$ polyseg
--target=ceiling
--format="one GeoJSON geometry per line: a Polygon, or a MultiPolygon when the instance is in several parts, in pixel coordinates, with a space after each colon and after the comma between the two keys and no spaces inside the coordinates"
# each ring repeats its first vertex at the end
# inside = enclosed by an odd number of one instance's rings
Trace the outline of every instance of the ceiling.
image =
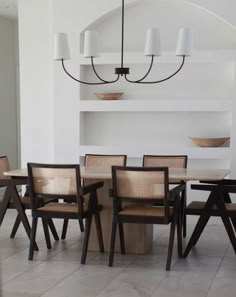
{"type": "Polygon", "coordinates": [[[18,0],[0,0],[0,16],[3,16],[11,18],[17,18],[17,14],[18,14],[17,10],[18,4],[18,0]]]}

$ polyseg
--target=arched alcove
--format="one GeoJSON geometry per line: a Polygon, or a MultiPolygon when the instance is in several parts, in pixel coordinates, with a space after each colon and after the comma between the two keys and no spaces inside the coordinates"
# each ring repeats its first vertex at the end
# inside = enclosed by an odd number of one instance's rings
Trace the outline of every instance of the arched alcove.
{"type": "MultiPolygon", "coordinates": [[[[192,28],[194,37],[194,49],[199,50],[236,49],[236,31],[230,24],[208,10],[198,5],[194,5],[190,2],[181,0],[177,1],[167,0],[148,0],[144,1],[138,1],[130,5],[125,8],[125,50],[130,51],[143,51],[146,31],[148,27],[159,27],[161,32],[162,45],[163,51],[175,50],[178,31],[180,27],[188,27],[192,28]]],[[[121,9],[116,9],[96,20],[85,29],[98,30],[102,46],[102,52],[108,52],[119,51],[120,47],[121,33],[121,9]]],[[[81,35],[81,52],[83,47],[83,32],[81,35]]]]}

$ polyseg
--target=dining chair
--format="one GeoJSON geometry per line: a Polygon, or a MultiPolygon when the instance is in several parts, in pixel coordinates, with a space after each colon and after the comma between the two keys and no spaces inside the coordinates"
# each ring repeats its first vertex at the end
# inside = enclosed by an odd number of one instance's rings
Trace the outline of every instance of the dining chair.
{"type": "Polygon", "coordinates": [[[206,202],[198,200],[190,202],[186,207],[186,214],[189,215],[199,216],[199,218],[191,237],[184,253],[184,257],[186,258],[192,247],[196,245],[202,233],[210,218],[211,217],[221,217],[222,220],[232,245],[235,253],[236,253],[236,240],[235,236],[236,228],[236,203],[232,203],[232,200],[230,196],[231,193],[236,193],[236,180],[228,179],[218,181],[203,181],[199,184],[192,184],[191,189],[209,192],[209,196],[206,200],[206,202]]]}
{"type": "MultiPolygon", "coordinates": [[[[96,168],[101,168],[111,170],[111,166],[114,165],[126,166],[127,155],[112,155],[92,154],[87,154],[85,155],[84,166],[87,168],[91,167],[96,168]]],[[[63,225],[61,239],[65,239],[67,231],[69,219],[65,219],[63,225]]],[[[80,228],[83,233],[84,226],[83,228],[83,222],[80,222],[80,228]]],[[[91,182],[87,180],[83,180],[83,184],[88,184],[91,182]]]]}
{"type": "MultiPolygon", "coordinates": [[[[100,218],[100,209],[97,198],[97,190],[103,186],[103,181],[82,187],[81,184],[80,165],[68,164],[70,165],[28,163],[27,166],[28,170],[29,190],[32,206],[32,228],[30,240],[29,256],[28,259],[33,261],[34,248],[34,244],[36,236],[38,218],[42,218],[43,223],[47,220],[52,218],[59,219],[70,219],[81,220],[85,219],[85,232],[82,249],[81,264],[85,264],[89,239],[91,223],[93,216],[95,220],[99,247],[100,252],[104,252],[103,239],[100,218]],[[72,199],[72,203],[65,203],[63,199],[72,199]],[[40,204],[38,200],[42,198],[44,199],[44,205],[40,204]]],[[[45,237],[48,250],[51,248],[51,243],[49,233],[45,232],[45,237]]]]}
{"type": "Polygon", "coordinates": [[[112,186],[111,195],[113,199],[113,215],[109,259],[109,266],[113,266],[114,253],[117,224],[119,229],[121,254],[125,254],[125,244],[123,224],[129,223],[150,224],[170,224],[170,232],[166,266],[166,270],[170,270],[175,233],[176,225],[177,227],[178,251],[179,256],[182,257],[182,243],[181,224],[180,201],[180,194],[183,189],[184,185],[178,185],[170,191],[168,181],[168,167],[138,167],[112,166],[112,186]],[[164,202],[161,206],[154,206],[160,199],[164,202]]]}
{"type": "MultiPolygon", "coordinates": [[[[8,158],[7,156],[0,156],[0,186],[1,188],[5,188],[5,194],[7,190],[7,184],[12,178],[4,175],[4,172],[9,171],[10,169],[8,158]]],[[[27,194],[27,191],[24,195],[24,196],[20,195],[20,193],[18,189],[17,189],[16,193],[19,193],[19,196],[20,202],[24,211],[27,209],[31,209],[31,203],[30,198],[27,194]]],[[[7,209],[16,209],[16,207],[12,200],[11,198],[7,205],[3,205],[4,202],[1,203],[0,210],[1,208],[0,215],[0,224],[1,224],[4,218],[7,209]]],[[[21,222],[20,216],[21,215],[17,214],[10,236],[12,238],[14,238],[21,222]]],[[[59,240],[59,238],[57,232],[53,223],[54,222],[50,220],[47,222],[53,235],[55,240],[59,240]]],[[[17,183],[18,186],[23,185],[27,185],[27,180],[21,179],[20,181],[18,178],[17,183]]]]}
{"type": "MultiPolygon", "coordinates": [[[[144,167],[155,166],[166,166],[170,168],[187,168],[188,155],[143,155],[143,165],[144,167]]],[[[181,194],[181,201],[182,219],[183,237],[186,237],[187,228],[187,224],[185,210],[187,198],[187,195],[186,182],[179,180],[180,181],[173,180],[169,180],[170,185],[171,184],[180,184],[184,185],[183,190],[181,194]]]]}

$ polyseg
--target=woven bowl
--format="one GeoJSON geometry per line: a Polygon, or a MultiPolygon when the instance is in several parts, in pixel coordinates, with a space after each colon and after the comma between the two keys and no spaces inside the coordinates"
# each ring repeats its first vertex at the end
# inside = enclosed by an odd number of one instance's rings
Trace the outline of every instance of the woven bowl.
{"type": "Polygon", "coordinates": [[[226,142],[230,140],[230,137],[212,138],[205,138],[189,137],[192,141],[194,143],[198,146],[203,147],[217,147],[221,146],[226,143],[226,142]]]}
{"type": "Polygon", "coordinates": [[[95,94],[99,99],[104,100],[116,100],[120,98],[123,94],[124,93],[95,93],[95,94]]]}

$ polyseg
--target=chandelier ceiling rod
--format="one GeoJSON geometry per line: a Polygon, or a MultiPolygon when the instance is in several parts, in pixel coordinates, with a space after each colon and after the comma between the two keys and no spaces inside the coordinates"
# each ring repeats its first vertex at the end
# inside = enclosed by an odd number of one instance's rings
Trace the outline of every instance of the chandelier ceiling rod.
{"type": "Polygon", "coordinates": [[[155,56],[161,56],[160,43],[160,38],[158,29],[154,28],[148,29],[147,33],[145,49],[144,55],[151,57],[150,65],[145,75],[143,75],[140,79],[136,80],[132,80],[128,78],[130,69],[128,67],[124,67],[124,0],[122,0],[122,9],[121,32],[121,62],[120,67],[116,67],[115,70],[116,78],[110,81],[103,79],[98,73],[95,67],[94,62],[94,58],[99,56],[98,45],[98,34],[94,31],[85,31],[84,52],[84,57],[91,59],[91,65],[95,75],[99,80],[99,82],[88,82],[78,79],[69,73],[65,66],[64,60],[70,59],[70,55],[67,37],[66,33],[56,33],[54,36],[54,60],[60,60],[62,64],[63,69],[67,75],[77,82],[88,85],[99,85],[115,83],[119,80],[121,76],[124,76],[125,80],[130,83],[145,84],[154,84],[163,82],[170,79],[178,73],[182,68],[185,62],[185,57],[191,55],[192,47],[192,35],[190,29],[186,28],[180,28],[179,35],[176,52],[176,56],[182,56],[182,63],[176,71],[170,75],[162,79],[155,81],[146,81],[145,79],[149,74],[153,66],[155,56]]]}

